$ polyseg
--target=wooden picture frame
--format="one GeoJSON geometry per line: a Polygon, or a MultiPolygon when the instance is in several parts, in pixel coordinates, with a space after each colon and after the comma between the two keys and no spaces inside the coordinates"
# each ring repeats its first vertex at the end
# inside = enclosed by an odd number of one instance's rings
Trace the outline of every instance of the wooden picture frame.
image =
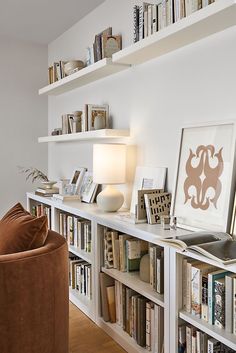
{"type": "Polygon", "coordinates": [[[90,131],[95,130],[94,124],[95,118],[98,115],[103,117],[104,119],[104,129],[109,128],[109,106],[108,104],[100,105],[88,104],[87,107],[87,130],[90,131]]]}
{"type": "Polygon", "coordinates": [[[194,125],[181,128],[181,134],[179,154],[174,194],[172,206],[171,214],[177,217],[178,226],[182,228],[193,230],[206,230],[227,232],[230,226],[229,219],[229,212],[232,201],[232,190],[235,173],[235,165],[234,161],[235,153],[235,122],[227,122],[213,123],[194,125]]]}

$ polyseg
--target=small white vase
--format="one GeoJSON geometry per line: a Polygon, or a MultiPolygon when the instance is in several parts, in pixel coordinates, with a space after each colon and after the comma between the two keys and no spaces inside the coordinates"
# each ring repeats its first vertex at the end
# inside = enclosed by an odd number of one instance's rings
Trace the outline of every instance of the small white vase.
{"type": "Polygon", "coordinates": [[[97,197],[97,203],[99,208],[104,211],[109,212],[114,212],[121,208],[122,205],[124,201],[124,197],[122,193],[114,187],[110,185],[107,185],[105,189],[100,192],[97,197]]]}

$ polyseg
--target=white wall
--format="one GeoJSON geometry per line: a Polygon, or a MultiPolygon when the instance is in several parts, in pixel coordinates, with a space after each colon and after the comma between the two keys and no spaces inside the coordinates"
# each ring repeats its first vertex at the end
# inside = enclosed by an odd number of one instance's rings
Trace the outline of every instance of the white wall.
{"type": "Polygon", "coordinates": [[[25,182],[25,177],[18,172],[17,166],[34,166],[47,171],[47,147],[37,144],[37,137],[46,134],[47,130],[47,99],[39,97],[37,92],[39,87],[44,84],[47,77],[47,73],[45,69],[47,62],[47,46],[36,45],[4,37],[0,37],[0,46],[1,50],[0,61],[0,120],[1,118],[0,130],[0,217],[11,206],[18,201],[22,202],[25,206],[26,197],[25,192],[34,188],[31,184],[25,182]]]}
{"type": "MultiPolygon", "coordinates": [[[[138,149],[138,164],[149,166],[168,166],[168,190],[173,191],[174,177],[177,160],[181,125],[209,121],[219,121],[236,119],[236,107],[235,92],[236,72],[235,68],[236,56],[236,28],[232,28],[206,39],[144,64],[57,97],[49,97],[49,131],[53,128],[60,125],[61,114],[75,110],[83,109],[84,103],[109,103],[115,128],[130,128],[134,143],[138,149]]],[[[110,25],[113,27],[113,33],[122,33],[124,46],[131,44],[133,35],[132,16],[133,0],[108,0],[93,12],[49,45],[49,63],[59,59],[85,58],[85,48],[92,44],[95,34],[110,25]]],[[[64,177],[69,177],[76,166],[92,167],[92,145],[83,143],[74,142],[49,146],[49,171],[53,178],[64,177]]]]}

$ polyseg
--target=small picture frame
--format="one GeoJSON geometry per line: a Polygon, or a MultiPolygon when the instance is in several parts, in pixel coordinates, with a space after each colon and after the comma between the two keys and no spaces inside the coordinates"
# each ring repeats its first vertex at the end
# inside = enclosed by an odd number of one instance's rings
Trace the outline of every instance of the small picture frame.
{"type": "Polygon", "coordinates": [[[88,172],[87,170],[84,175],[80,190],[81,196],[81,200],[84,202],[89,203],[93,203],[95,198],[98,186],[98,184],[94,183],[93,179],[93,175],[92,172],[88,172]]]}
{"type": "Polygon", "coordinates": [[[75,169],[72,176],[70,180],[70,184],[74,186],[74,194],[79,194],[81,184],[82,184],[83,177],[85,173],[86,169],[87,168],[80,167],[76,169],[75,169]]]}
{"type": "Polygon", "coordinates": [[[102,105],[98,105],[88,104],[87,107],[87,127],[88,131],[96,130],[97,129],[95,121],[95,120],[98,115],[100,122],[99,126],[100,125],[99,129],[102,128],[107,129],[105,128],[109,128],[109,106],[106,104],[102,105]]]}

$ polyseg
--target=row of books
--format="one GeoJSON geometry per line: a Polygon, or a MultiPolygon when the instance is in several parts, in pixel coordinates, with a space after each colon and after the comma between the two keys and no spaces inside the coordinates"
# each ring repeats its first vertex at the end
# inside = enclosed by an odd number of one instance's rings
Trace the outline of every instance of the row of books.
{"type": "Polygon", "coordinates": [[[182,325],[179,327],[178,350],[179,353],[232,353],[236,351],[226,346],[214,338],[209,337],[206,333],[196,329],[194,326],[188,325],[182,325]]]}
{"type": "Polygon", "coordinates": [[[48,228],[51,229],[51,208],[49,206],[42,204],[36,204],[38,205],[33,205],[31,208],[31,214],[36,217],[39,217],[45,215],[47,216],[48,224],[48,228]]]}
{"type": "Polygon", "coordinates": [[[59,216],[59,233],[67,240],[68,244],[86,252],[90,253],[92,249],[91,248],[91,222],[87,220],[77,217],[60,211],[59,216]]]}
{"type": "Polygon", "coordinates": [[[163,249],[157,246],[153,245],[149,246],[148,242],[132,237],[126,234],[119,234],[117,231],[105,229],[104,234],[104,264],[105,268],[113,268],[123,272],[139,271],[140,267],[140,262],[143,255],[150,253],[150,283],[154,290],[160,293],[164,293],[164,254],[163,249]]]}
{"type": "Polygon", "coordinates": [[[71,253],[69,253],[69,284],[70,288],[75,290],[79,292],[78,293],[87,297],[90,299],[92,298],[92,285],[91,264],[90,264],[71,253]]]}
{"type": "Polygon", "coordinates": [[[164,310],[162,308],[120,282],[115,280],[106,274],[102,272],[100,274],[101,297],[102,307],[102,314],[104,321],[109,321],[112,323],[116,323],[141,346],[154,353],[162,353],[164,332],[163,330],[164,324],[164,310]]]}
{"type": "Polygon", "coordinates": [[[51,84],[65,77],[66,76],[64,70],[64,65],[63,61],[58,61],[60,62],[54,62],[48,69],[48,80],[49,84],[51,84]]]}
{"type": "Polygon", "coordinates": [[[173,23],[178,21],[183,18],[188,16],[206,6],[214,2],[214,0],[163,0],[156,4],[144,2],[141,6],[135,5],[133,9],[134,29],[134,42],[137,42],[142,39],[168,26],[173,23]]]}
{"type": "Polygon", "coordinates": [[[236,303],[234,299],[236,296],[236,275],[225,270],[219,269],[211,265],[194,260],[183,259],[183,307],[186,311],[199,318],[207,322],[220,328],[225,328],[227,332],[236,334],[236,303]]]}

